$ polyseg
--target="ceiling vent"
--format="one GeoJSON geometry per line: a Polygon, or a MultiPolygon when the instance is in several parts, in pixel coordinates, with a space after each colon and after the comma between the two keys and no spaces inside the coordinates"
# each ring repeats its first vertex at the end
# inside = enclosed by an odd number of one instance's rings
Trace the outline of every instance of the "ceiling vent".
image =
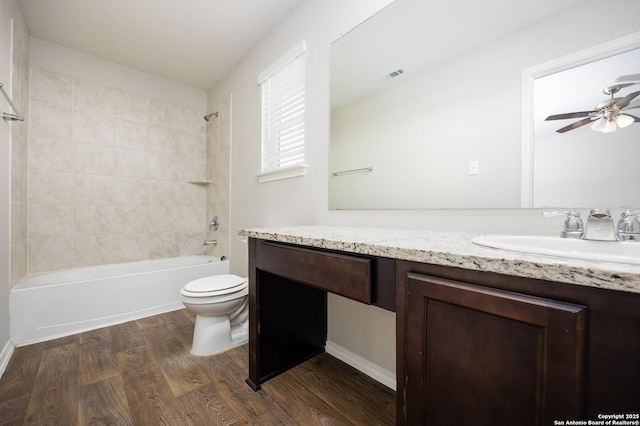
{"type": "Polygon", "coordinates": [[[404,69],[400,68],[399,68],[385,75],[381,76],[385,81],[389,81],[398,77],[404,74],[405,73],[404,69]]]}

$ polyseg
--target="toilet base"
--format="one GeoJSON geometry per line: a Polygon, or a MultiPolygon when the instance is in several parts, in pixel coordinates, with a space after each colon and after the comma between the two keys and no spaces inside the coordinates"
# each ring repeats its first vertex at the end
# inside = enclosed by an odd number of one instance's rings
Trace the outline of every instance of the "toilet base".
{"type": "Polygon", "coordinates": [[[196,317],[193,338],[191,353],[198,356],[209,356],[232,348],[248,342],[248,320],[232,327],[228,316],[218,317],[207,317],[199,315],[196,317]]]}

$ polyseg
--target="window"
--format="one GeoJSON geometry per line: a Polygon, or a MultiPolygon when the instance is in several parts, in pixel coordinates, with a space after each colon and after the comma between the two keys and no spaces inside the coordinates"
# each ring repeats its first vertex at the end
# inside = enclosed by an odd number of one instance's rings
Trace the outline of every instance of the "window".
{"type": "Polygon", "coordinates": [[[304,175],[306,171],[306,165],[304,161],[305,119],[305,58],[306,44],[303,40],[295,46],[274,64],[259,75],[258,81],[262,89],[262,165],[261,172],[257,176],[261,182],[270,181],[304,175]]]}

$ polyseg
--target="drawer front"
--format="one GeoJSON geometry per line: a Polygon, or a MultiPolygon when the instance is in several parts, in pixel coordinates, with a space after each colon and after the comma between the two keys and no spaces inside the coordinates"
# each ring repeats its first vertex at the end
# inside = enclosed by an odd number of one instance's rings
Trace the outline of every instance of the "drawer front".
{"type": "Polygon", "coordinates": [[[315,250],[288,246],[266,242],[260,242],[260,254],[256,266],[262,270],[302,283],[368,304],[371,303],[371,281],[372,274],[371,260],[354,256],[324,252],[315,250]]]}

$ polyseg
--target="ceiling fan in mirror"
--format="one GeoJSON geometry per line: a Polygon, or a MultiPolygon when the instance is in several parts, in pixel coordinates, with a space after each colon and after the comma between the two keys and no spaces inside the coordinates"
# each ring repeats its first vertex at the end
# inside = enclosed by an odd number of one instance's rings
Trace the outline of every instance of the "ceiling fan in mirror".
{"type": "Polygon", "coordinates": [[[636,122],[640,122],[640,118],[627,113],[628,110],[636,109],[640,108],[640,104],[636,105],[629,105],[633,100],[640,95],[640,91],[633,92],[623,97],[614,97],[614,95],[622,89],[633,85],[640,84],[640,82],[633,82],[629,83],[623,83],[610,86],[603,89],[603,93],[611,97],[595,106],[594,110],[559,114],[548,116],[544,121],[556,120],[560,120],[585,117],[582,119],[555,131],[559,133],[563,133],[591,123],[591,130],[607,133],[613,132],[620,128],[624,128],[636,122]]]}

